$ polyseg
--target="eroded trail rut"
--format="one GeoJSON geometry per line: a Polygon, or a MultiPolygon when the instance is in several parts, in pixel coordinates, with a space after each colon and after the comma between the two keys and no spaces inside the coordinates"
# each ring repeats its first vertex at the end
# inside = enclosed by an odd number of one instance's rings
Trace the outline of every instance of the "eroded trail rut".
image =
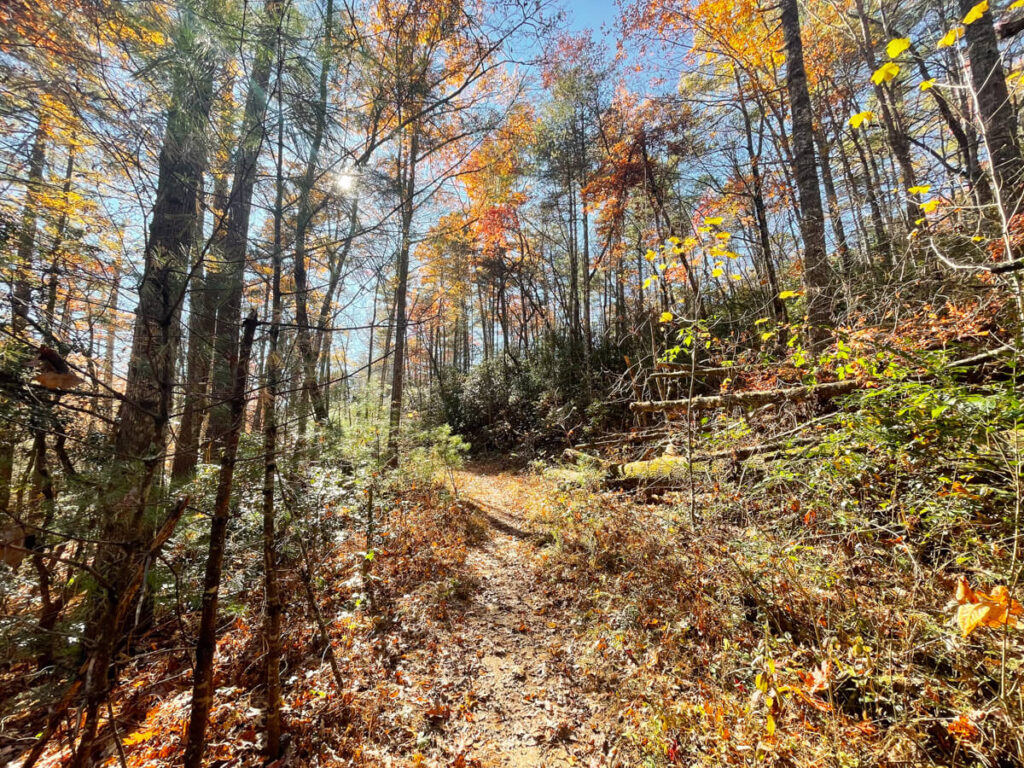
{"type": "Polygon", "coordinates": [[[457,765],[500,766],[606,766],[606,740],[600,729],[600,706],[597,697],[585,692],[573,661],[577,640],[554,595],[548,593],[533,571],[545,540],[543,532],[529,531],[525,513],[545,494],[553,491],[542,480],[498,469],[476,468],[455,475],[460,499],[479,508],[489,522],[490,536],[471,550],[467,560],[476,584],[462,615],[461,639],[467,655],[455,654],[450,661],[460,669],[448,669],[463,691],[475,701],[471,716],[449,722],[437,742],[457,765]]]}

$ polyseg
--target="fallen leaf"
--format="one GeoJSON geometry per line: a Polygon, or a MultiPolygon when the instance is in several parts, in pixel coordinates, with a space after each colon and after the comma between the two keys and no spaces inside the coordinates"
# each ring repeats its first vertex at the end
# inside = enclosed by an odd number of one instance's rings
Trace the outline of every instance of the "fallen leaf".
{"type": "Polygon", "coordinates": [[[988,594],[972,589],[964,577],[957,582],[956,598],[959,605],[957,612],[957,622],[965,639],[980,626],[995,628],[1006,626],[1013,628],[1017,625],[1017,616],[1024,614],[1024,607],[1017,601],[1012,599],[1006,586],[997,586],[988,594]]]}

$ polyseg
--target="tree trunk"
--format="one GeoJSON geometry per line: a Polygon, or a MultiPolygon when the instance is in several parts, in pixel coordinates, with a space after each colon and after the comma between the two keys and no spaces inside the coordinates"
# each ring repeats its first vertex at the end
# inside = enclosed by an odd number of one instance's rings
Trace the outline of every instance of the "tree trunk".
{"type": "Polygon", "coordinates": [[[830,164],[828,141],[823,128],[818,128],[815,132],[815,140],[819,149],[819,157],[831,224],[835,238],[841,266],[844,276],[852,275],[852,256],[847,243],[840,205],[830,164]]]}
{"type": "Polygon", "coordinates": [[[213,699],[213,670],[216,647],[216,626],[219,592],[230,511],[230,505],[238,443],[244,419],[249,361],[257,320],[256,313],[252,312],[243,324],[243,331],[234,378],[233,391],[230,400],[231,425],[225,437],[211,527],[208,555],[204,577],[201,621],[197,639],[193,691],[184,762],[185,768],[201,768],[205,742],[206,728],[213,699]]]}
{"type": "MultiPolygon", "coordinates": [[[[738,69],[733,66],[733,72],[743,119],[746,147],[752,180],[751,196],[756,218],[759,242],[763,266],[772,296],[771,302],[776,322],[788,323],[788,315],[784,301],[779,297],[780,291],[772,252],[766,205],[763,192],[763,180],[760,169],[761,152],[759,147],[755,148],[753,136],[753,128],[742,83],[738,69]]],[[[763,136],[763,131],[759,130],[759,145],[763,136]]]]}
{"type": "Polygon", "coordinates": [[[40,107],[38,122],[29,159],[28,175],[25,200],[22,210],[16,256],[12,295],[12,331],[16,337],[24,331],[28,324],[28,319],[31,306],[31,285],[33,266],[33,258],[37,231],[38,199],[43,192],[43,172],[45,164],[46,147],[45,143],[47,129],[42,107],[40,107]]]}
{"type": "Polygon", "coordinates": [[[264,393],[264,473],[262,493],[265,611],[264,632],[267,649],[265,661],[266,699],[265,710],[266,740],[266,756],[269,761],[277,760],[281,751],[281,690],[280,667],[282,653],[281,642],[281,624],[282,608],[277,578],[275,491],[278,428],[276,402],[280,374],[279,339],[282,311],[281,279],[282,263],[282,230],[284,186],[283,160],[284,150],[284,119],[281,99],[282,75],[284,50],[279,39],[277,78],[278,123],[273,255],[271,286],[271,316],[266,364],[266,385],[264,393]]]}
{"type": "Polygon", "coordinates": [[[265,18],[250,79],[235,165],[233,184],[229,199],[221,272],[217,277],[216,318],[216,336],[214,342],[212,385],[213,401],[210,413],[209,436],[215,448],[222,450],[232,427],[231,402],[234,371],[237,367],[239,332],[250,216],[259,157],[264,138],[264,120],[276,29],[280,22],[281,0],[266,0],[264,8],[265,18]]]}
{"type": "MultiPolygon", "coordinates": [[[[183,408],[172,467],[172,478],[177,481],[185,480],[193,473],[198,462],[202,421],[209,404],[210,373],[214,340],[216,335],[216,308],[214,304],[214,289],[216,276],[201,265],[195,271],[190,292],[190,312],[188,328],[188,349],[183,399],[183,408]]],[[[216,213],[215,232],[221,229],[221,221],[226,214],[227,196],[227,182],[225,174],[218,174],[214,184],[213,209],[216,213]]],[[[222,238],[215,236],[210,247],[211,253],[218,253],[222,238]]]]}
{"type": "Polygon", "coordinates": [[[142,582],[134,577],[152,550],[151,528],[146,520],[151,508],[153,481],[162,467],[180,342],[180,307],[187,287],[188,257],[194,243],[203,172],[206,164],[205,130],[212,101],[212,68],[202,63],[203,77],[181,84],[182,92],[169,110],[164,144],[160,155],[156,200],[148,240],[124,398],[118,416],[114,439],[114,466],[110,470],[101,540],[110,543],[100,546],[93,567],[107,578],[107,587],[97,590],[85,639],[92,659],[84,682],[85,716],[78,749],[72,764],[75,768],[90,764],[97,732],[100,703],[106,698],[110,666],[124,631],[125,610],[124,601],[142,582]]]}
{"type": "MultiPolygon", "coordinates": [[[[922,214],[916,196],[909,194],[908,190],[917,185],[910,150],[909,140],[891,98],[891,92],[885,84],[874,83],[875,94],[882,113],[882,117],[888,140],[900,169],[902,179],[904,196],[906,200],[906,224],[909,231],[922,214]]],[[[874,55],[873,39],[863,5],[863,0],[856,0],[856,10],[861,24],[862,40],[862,53],[872,72],[877,69],[877,61],[874,55]]]]}
{"type": "Polygon", "coordinates": [[[408,323],[406,303],[407,299],[409,263],[411,244],[411,227],[415,204],[415,184],[418,149],[418,129],[415,124],[410,128],[411,132],[403,189],[402,214],[402,239],[398,254],[395,317],[394,353],[388,441],[388,461],[396,465],[398,460],[398,438],[403,400],[405,354],[408,323]]]}
{"type": "MultiPolygon", "coordinates": [[[[305,170],[299,184],[300,190],[296,217],[295,250],[293,273],[295,284],[296,326],[298,346],[303,366],[303,386],[313,407],[314,417],[318,422],[326,422],[328,417],[327,407],[318,384],[316,372],[317,356],[311,337],[308,309],[308,289],[306,255],[306,240],[314,213],[311,196],[315,181],[321,147],[326,129],[327,115],[328,79],[331,65],[333,0],[327,0],[325,12],[324,56],[322,60],[319,80],[318,99],[314,105],[315,122],[313,136],[305,170]]],[[[307,414],[301,413],[298,418],[305,419],[307,414]]]]}
{"type": "Polygon", "coordinates": [[[797,0],[781,0],[781,23],[784,35],[787,57],[787,87],[789,95],[793,128],[794,168],[800,203],[800,228],[804,246],[803,263],[803,279],[807,303],[807,319],[809,326],[809,339],[812,350],[820,347],[826,338],[830,321],[831,300],[829,284],[829,272],[826,257],[824,220],[815,155],[813,118],[803,57],[803,50],[797,0]]]}
{"type": "MultiPolygon", "coordinates": [[[[1015,108],[1009,96],[990,10],[986,10],[979,19],[965,28],[971,82],[974,98],[983,127],[983,137],[988,153],[997,196],[1007,221],[1019,210],[1022,183],[1022,157],[1017,137],[1015,108]]],[[[976,4],[973,0],[960,0],[959,5],[962,13],[966,15],[976,4]]]]}

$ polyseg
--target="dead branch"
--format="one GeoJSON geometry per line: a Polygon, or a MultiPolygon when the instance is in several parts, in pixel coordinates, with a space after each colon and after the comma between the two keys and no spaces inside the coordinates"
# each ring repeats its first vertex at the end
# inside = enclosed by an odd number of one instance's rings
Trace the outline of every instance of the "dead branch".
{"type": "Polygon", "coordinates": [[[852,379],[843,381],[827,383],[810,386],[799,386],[774,389],[731,393],[713,396],[704,396],[688,399],[657,401],[643,401],[631,403],[629,410],[642,413],[670,411],[686,413],[692,411],[697,412],[736,406],[753,407],[780,401],[801,401],[816,397],[825,400],[844,395],[866,387],[868,383],[852,379]]]}

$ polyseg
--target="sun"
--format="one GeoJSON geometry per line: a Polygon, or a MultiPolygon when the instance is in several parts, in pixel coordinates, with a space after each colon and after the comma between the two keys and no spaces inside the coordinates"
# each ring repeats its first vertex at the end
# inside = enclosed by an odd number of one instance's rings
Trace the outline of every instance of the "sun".
{"type": "Polygon", "coordinates": [[[352,169],[344,168],[334,175],[333,182],[334,190],[341,195],[349,195],[356,189],[357,183],[357,175],[352,169]]]}

